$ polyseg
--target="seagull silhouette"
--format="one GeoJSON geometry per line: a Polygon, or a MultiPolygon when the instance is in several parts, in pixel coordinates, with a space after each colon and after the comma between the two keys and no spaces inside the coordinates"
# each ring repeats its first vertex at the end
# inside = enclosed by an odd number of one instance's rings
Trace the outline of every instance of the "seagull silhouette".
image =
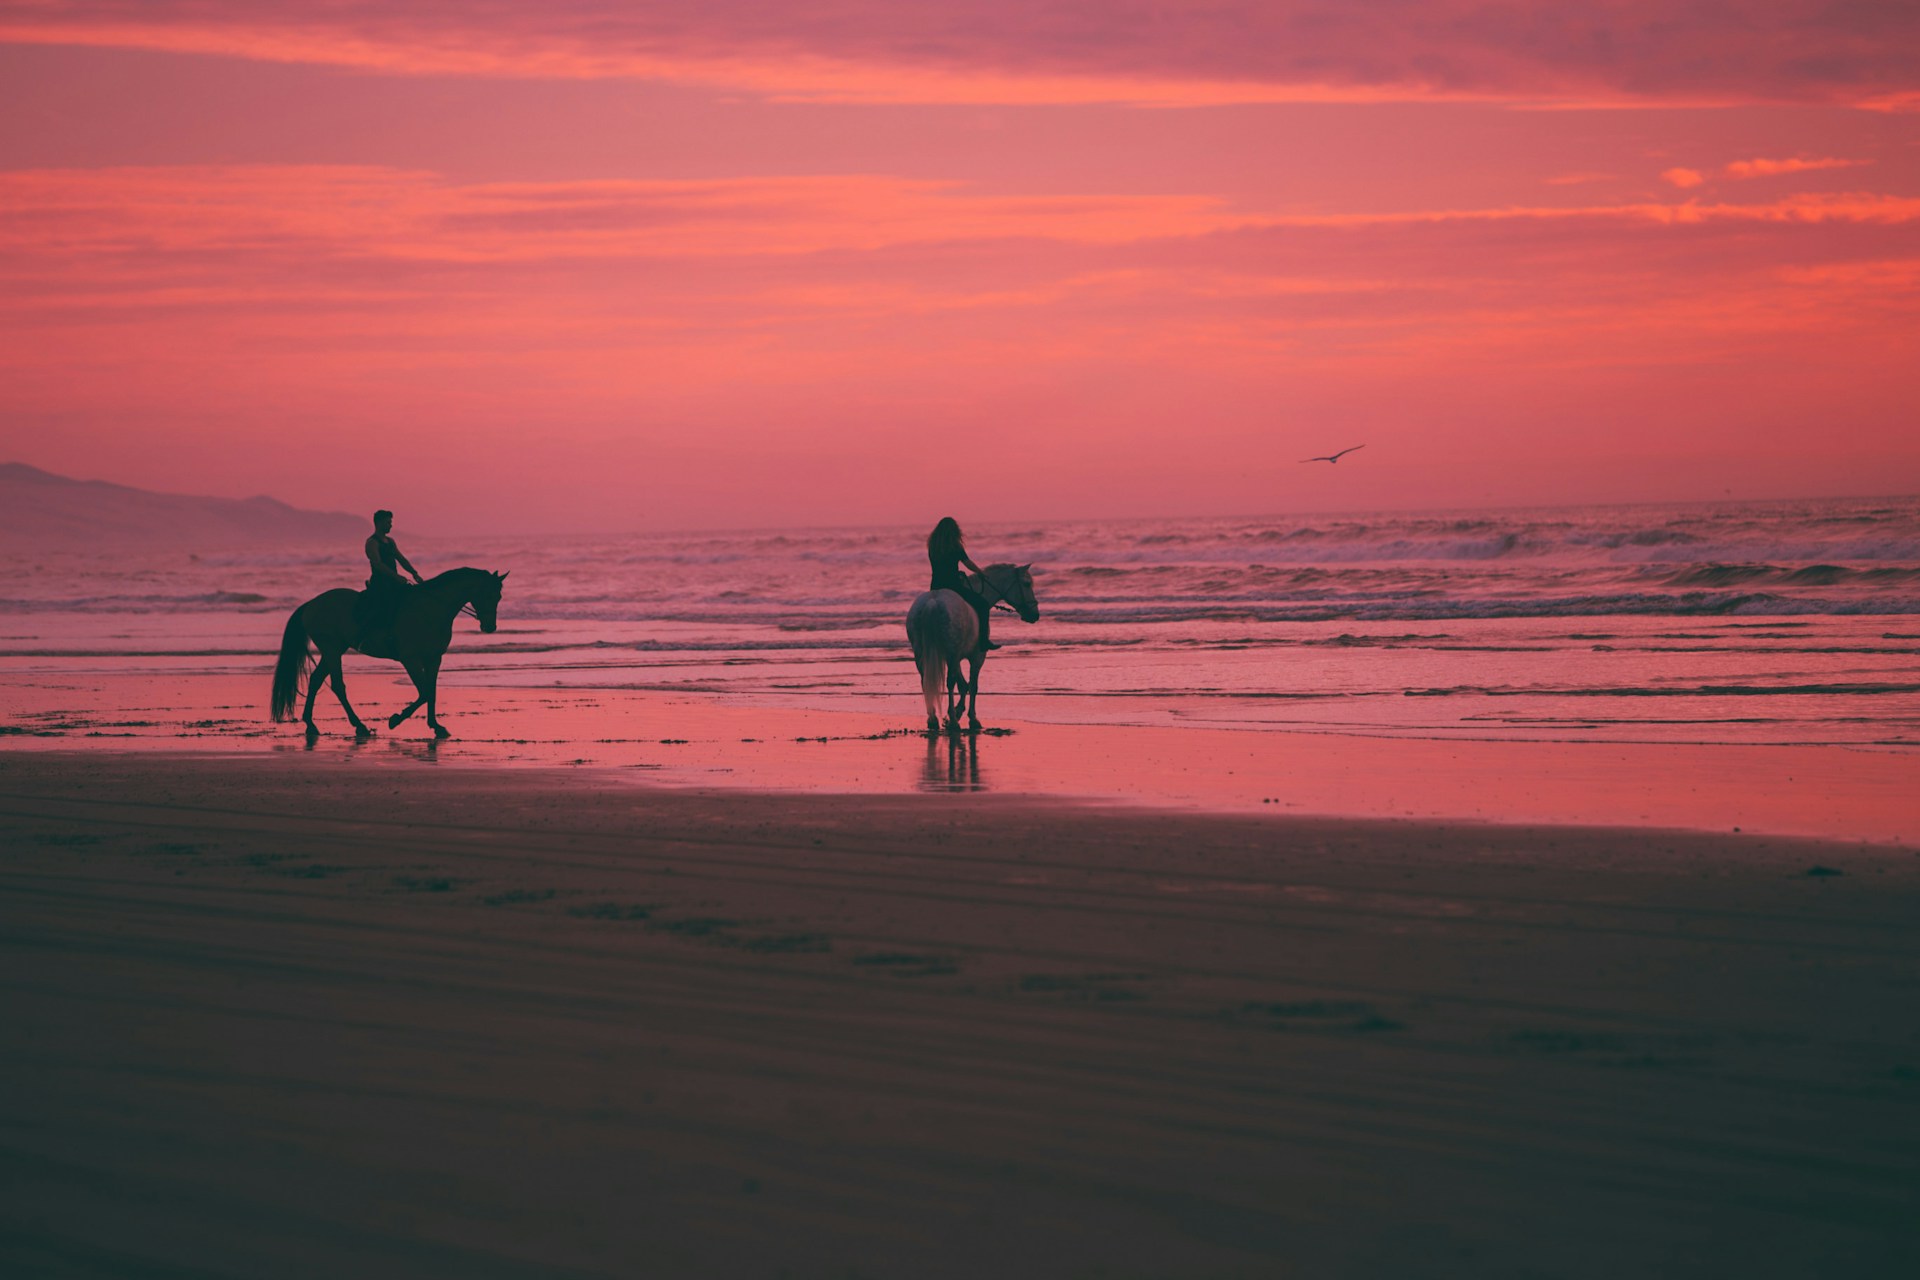
{"type": "Polygon", "coordinates": [[[1315,457],[1301,460],[1302,463],[1323,461],[1336,464],[1341,457],[1365,447],[1361,445],[1342,450],[1332,455],[1315,457]]]}

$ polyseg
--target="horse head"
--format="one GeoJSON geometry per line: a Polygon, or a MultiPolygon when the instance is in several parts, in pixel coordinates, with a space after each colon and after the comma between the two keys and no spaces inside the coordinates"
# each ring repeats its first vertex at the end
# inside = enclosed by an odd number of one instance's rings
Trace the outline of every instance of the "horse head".
{"type": "Polygon", "coordinates": [[[1031,575],[1031,565],[996,564],[989,567],[984,576],[990,581],[1001,600],[1013,607],[1024,623],[1033,623],[1039,618],[1039,609],[1031,575]]]}
{"type": "Polygon", "coordinates": [[[472,570],[478,576],[474,579],[469,601],[483,633],[491,634],[497,631],[497,613],[505,579],[510,571],[497,573],[484,570],[472,570]]]}

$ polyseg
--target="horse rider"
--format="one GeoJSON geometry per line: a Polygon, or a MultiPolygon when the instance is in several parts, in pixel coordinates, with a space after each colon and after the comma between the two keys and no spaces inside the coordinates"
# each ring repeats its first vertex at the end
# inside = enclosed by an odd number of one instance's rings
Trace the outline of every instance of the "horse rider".
{"type": "Polygon", "coordinates": [[[977,612],[979,623],[979,645],[982,653],[1002,647],[990,640],[989,627],[990,603],[971,588],[961,570],[961,564],[976,574],[982,572],[965,550],[963,532],[955,519],[949,516],[941,519],[927,538],[927,549],[932,572],[930,590],[950,590],[967,602],[977,612]]]}
{"type": "Polygon", "coordinates": [[[392,625],[410,588],[400,575],[401,568],[418,584],[424,583],[421,575],[399,550],[391,534],[393,512],[382,509],[373,515],[374,532],[365,540],[364,548],[371,570],[364,593],[356,603],[356,620],[362,633],[392,625]]]}

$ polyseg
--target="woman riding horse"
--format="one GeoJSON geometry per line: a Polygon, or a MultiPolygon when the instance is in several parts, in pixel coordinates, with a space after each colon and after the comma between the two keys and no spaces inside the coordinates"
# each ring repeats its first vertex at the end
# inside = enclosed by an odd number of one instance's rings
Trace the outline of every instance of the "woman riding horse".
{"type": "Polygon", "coordinates": [[[932,572],[929,590],[949,590],[958,595],[974,609],[979,618],[979,645],[982,653],[1001,647],[990,640],[989,631],[991,606],[985,598],[973,590],[959,568],[963,564],[976,575],[983,571],[972,561],[965,548],[963,531],[955,519],[951,516],[941,518],[928,537],[927,550],[932,572]]]}

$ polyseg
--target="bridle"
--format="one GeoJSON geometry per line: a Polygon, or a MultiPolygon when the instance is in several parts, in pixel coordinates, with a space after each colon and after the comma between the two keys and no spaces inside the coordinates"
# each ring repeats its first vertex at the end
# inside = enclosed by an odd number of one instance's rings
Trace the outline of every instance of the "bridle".
{"type": "MultiPolygon", "coordinates": [[[[470,600],[459,605],[453,617],[464,615],[471,617],[477,622],[483,622],[474,605],[470,600]]],[[[427,582],[419,582],[415,589],[421,589],[427,586],[427,582]]]]}
{"type": "Polygon", "coordinates": [[[471,600],[462,603],[456,611],[455,617],[463,614],[472,618],[477,622],[482,622],[471,600]]]}
{"type": "Polygon", "coordinates": [[[984,571],[978,575],[982,589],[981,593],[984,597],[987,588],[991,588],[994,592],[999,593],[998,598],[989,600],[990,608],[1019,616],[1019,611],[1007,603],[1007,596],[992,581],[984,571]]]}

